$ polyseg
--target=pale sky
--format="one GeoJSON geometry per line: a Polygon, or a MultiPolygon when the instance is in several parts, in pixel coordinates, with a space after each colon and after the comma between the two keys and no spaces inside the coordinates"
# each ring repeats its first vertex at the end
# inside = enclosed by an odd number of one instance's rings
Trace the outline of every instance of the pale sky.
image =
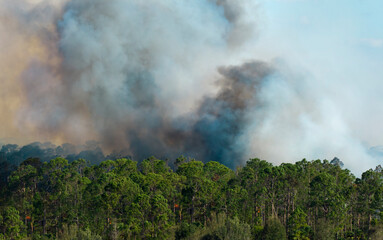
{"type": "MultiPolygon", "coordinates": [[[[326,132],[329,136],[343,127],[347,133],[342,138],[352,138],[354,142],[358,142],[367,149],[373,146],[383,145],[383,50],[383,5],[383,1],[371,0],[260,0],[258,8],[261,20],[258,27],[259,36],[254,45],[254,50],[252,54],[262,59],[277,59],[286,63],[291,71],[303,76],[307,92],[312,93],[315,99],[321,98],[326,100],[329,104],[324,113],[330,123],[334,114],[338,115],[340,124],[320,127],[321,132],[326,132]]],[[[381,159],[367,163],[355,161],[345,166],[357,172],[371,168],[376,164],[381,162],[381,159]]],[[[333,157],[324,153],[310,154],[307,157],[329,158],[333,157]]],[[[342,151],[348,151],[346,145],[345,143],[342,151]]],[[[333,139],[337,139],[339,134],[335,133],[333,139]]],[[[318,146],[323,145],[319,139],[318,146]]],[[[323,148],[327,152],[333,151],[323,148]]]]}

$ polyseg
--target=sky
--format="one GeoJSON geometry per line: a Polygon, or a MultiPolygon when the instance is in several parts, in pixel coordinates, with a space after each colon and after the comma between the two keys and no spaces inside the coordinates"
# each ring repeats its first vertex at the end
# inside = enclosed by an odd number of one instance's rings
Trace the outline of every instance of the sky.
{"type": "MultiPolygon", "coordinates": [[[[362,0],[314,1],[267,0],[265,1],[259,1],[262,16],[264,16],[264,21],[261,27],[260,42],[266,42],[279,43],[274,45],[275,53],[289,55],[293,52],[299,53],[299,58],[312,58],[318,60],[327,61],[334,59],[342,58],[343,62],[351,64],[360,63],[359,58],[363,57],[370,61],[369,66],[373,63],[378,63],[382,60],[383,34],[383,28],[381,28],[383,17],[380,12],[383,6],[382,1],[362,0]],[[344,58],[345,51],[349,53],[350,58],[344,58]]],[[[269,46],[262,49],[270,50],[269,46]]]]}
{"type": "MultiPolygon", "coordinates": [[[[304,90],[309,91],[315,89],[313,97],[325,99],[328,103],[323,113],[325,120],[320,121],[318,136],[324,134],[328,136],[316,143],[319,148],[318,154],[312,150],[309,159],[317,157],[331,159],[329,155],[321,151],[320,147],[326,140],[334,146],[347,139],[357,142],[355,144],[367,148],[383,144],[383,137],[381,124],[383,120],[383,100],[382,96],[383,84],[383,30],[382,26],[383,16],[380,11],[383,7],[383,2],[374,0],[339,0],[335,1],[293,0],[260,0],[258,8],[262,19],[259,28],[259,34],[254,45],[253,54],[263,59],[278,59],[288,65],[289,70],[303,77],[308,87],[304,90]]],[[[348,162],[345,158],[346,166],[358,172],[370,168],[381,160],[362,160],[364,153],[354,153],[355,145],[348,143],[338,147],[344,149],[339,151],[327,146],[331,153],[336,154],[345,150],[357,155],[362,159],[348,162]]],[[[315,129],[311,128],[310,133],[315,134],[315,129]]]]}
{"type": "Polygon", "coordinates": [[[88,140],[97,140],[105,150],[124,149],[134,155],[171,153],[172,157],[183,152],[207,160],[217,160],[234,167],[253,157],[265,159],[275,164],[298,161],[304,158],[308,160],[338,158],[356,175],[381,163],[383,159],[383,94],[383,29],[382,0],[260,0],[256,1],[204,0],[187,1],[169,0],[160,1],[120,0],[107,1],[97,0],[5,0],[0,3],[0,68],[4,71],[0,78],[0,144],[12,143],[25,144],[36,141],[50,141],[56,144],[67,142],[81,144],[88,140]]]}

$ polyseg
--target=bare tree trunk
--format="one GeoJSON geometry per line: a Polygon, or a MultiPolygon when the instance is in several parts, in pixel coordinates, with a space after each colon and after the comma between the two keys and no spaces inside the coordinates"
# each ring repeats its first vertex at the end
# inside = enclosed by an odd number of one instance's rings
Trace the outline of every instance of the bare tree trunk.
{"type": "Polygon", "coordinates": [[[44,234],[48,233],[46,231],[46,209],[44,206],[43,217],[43,234],[44,234]]]}
{"type": "Polygon", "coordinates": [[[190,212],[191,218],[191,223],[195,222],[194,221],[194,202],[195,196],[193,196],[192,199],[192,204],[190,212]]]}

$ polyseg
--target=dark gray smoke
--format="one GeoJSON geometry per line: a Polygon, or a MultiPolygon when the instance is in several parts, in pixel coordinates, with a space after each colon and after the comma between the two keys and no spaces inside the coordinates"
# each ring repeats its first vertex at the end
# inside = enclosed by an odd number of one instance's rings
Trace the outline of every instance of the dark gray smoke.
{"type": "Polygon", "coordinates": [[[246,126],[254,119],[249,119],[247,114],[258,107],[256,99],[258,89],[265,80],[273,73],[273,69],[267,64],[262,62],[250,62],[238,67],[228,67],[219,69],[220,74],[222,74],[222,78],[219,83],[221,89],[215,98],[208,97],[202,102],[198,112],[199,116],[197,121],[192,128],[193,142],[186,148],[191,148],[192,152],[197,152],[202,159],[220,161],[231,167],[235,167],[239,160],[243,159],[246,154],[246,144],[240,142],[240,138],[244,133],[246,126]]]}
{"type": "Polygon", "coordinates": [[[142,129],[128,129],[128,137],[132,143],[131,147],[133,155],[142,158],[155,154],[164,157],[169,157],[174,158],[182,154],[206,161],[210,160],[219,161],[231,167],[235,167],[239,160],[244,159],[246,150],[245,144],[239,141],[244,132],[247,125],[252,119],[247,118],[247,113],[260,106],[256,102],[257,91],[260,86],[274,71],[268,64],[261,62],[250,62],[237,67],[223,67],[218,70],[221,76],[217,84],[220,89],[215,97],[207,97],[202,100],[198,109],[196,112],[168,122],[165,117],[160,115],[156,115],[156,126],[148,131],[148,135],[141,135],[142,129]]]}

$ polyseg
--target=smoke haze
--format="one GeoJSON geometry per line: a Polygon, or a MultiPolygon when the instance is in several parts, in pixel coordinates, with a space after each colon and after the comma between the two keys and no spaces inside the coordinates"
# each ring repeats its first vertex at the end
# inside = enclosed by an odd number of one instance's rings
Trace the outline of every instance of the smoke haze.
{"type": "Polygon", "coordinates": [[[2,86],[0,90],[0,132],[3,144],[14,142],[21,144],[38,141],[51,141],[57,144],[68,142],[79,146],[90,140],[97,140],[97,147],[75,147],[69,152],[63,152],[56,146],[47,147],[38,142],[31,145],[42,150],[51,149],[44,156],[51,157],[59,155],[81,157],[85,151],[95,151],[98,159],[106,158],[100,148],[105,152],[118,151],[138,160],[153,155],[163,158],[175,158],[182,154],[205,161],[212,160],[219,161],[231,167],[242,164],[250,157],[261,157],[275,163],[297,161],[303,158],[331,158],[336,155],[352,170],[357,171],[358,159],[363,159],[370,168],[376,165],[379,154],[371,154],[361,140],[355,137],[332,99],[327,98],[308,78],[289,70],[288,64],[277,60],[261,61],[250,49],[258,34],[257,6],[249,1],[207,0],[185,1],[172,0],[158,1],[97,0],[23,1],[4,0],[0,4],[0,68],[4,71],[0,78],[2,86]]]}

